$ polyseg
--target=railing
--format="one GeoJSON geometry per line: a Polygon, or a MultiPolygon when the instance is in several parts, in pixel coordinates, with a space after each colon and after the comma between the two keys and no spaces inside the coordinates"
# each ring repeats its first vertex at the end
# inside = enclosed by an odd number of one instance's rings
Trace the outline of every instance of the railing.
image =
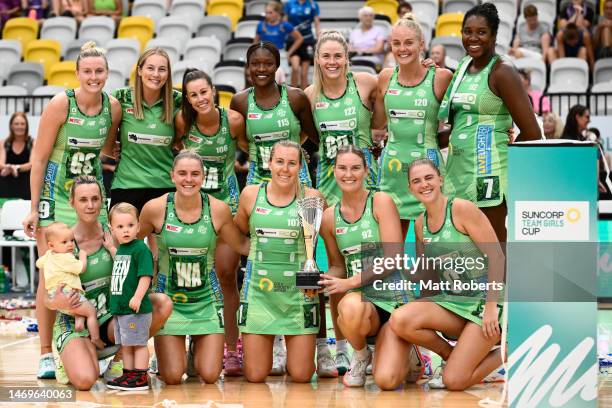
{"type": "Polygon", "coordinates": [[[612,92],[604,93],[591,93],[590,91],[585,93],[545,93],[540,100],[540,113],[544,102],[544,97],[549,98],[551,110],[560,115],[561,118],[564,119],[572,106],[579,104],[586,106],[589,110],[592,116],[603,116],[612,115],[612,92]]]}
{"type": "Polygon", "coordinates": [[[44,108],[53,96],[49,95],[39,96],[10,96],[2,95],[0,98],[0,115],[10,115],[18,111],[24,112],[34,116],[40,116],[44,108]]]}

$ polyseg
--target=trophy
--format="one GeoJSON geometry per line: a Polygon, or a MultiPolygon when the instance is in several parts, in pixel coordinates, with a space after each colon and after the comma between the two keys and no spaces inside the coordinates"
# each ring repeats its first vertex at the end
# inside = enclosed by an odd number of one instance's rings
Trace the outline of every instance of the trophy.
{"type": "Polygon", "coordinates": [[[316,242],[322,219],[324,205],[324,201],[321,197],[315,196],[309,196],[297,200],[297,208],[304,234],[305,247],[306,251],[306,260],[302,270],[297,272],[296,277],[296,287],[300,289],[320,289],[318,282],[320,279],[320,272],[314,259],[314,246],[316,242]]]}

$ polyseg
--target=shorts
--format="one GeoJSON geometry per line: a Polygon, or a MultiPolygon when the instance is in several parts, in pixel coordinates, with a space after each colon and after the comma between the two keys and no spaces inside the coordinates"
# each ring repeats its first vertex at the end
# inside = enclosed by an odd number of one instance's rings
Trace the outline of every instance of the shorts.
{"type": "Polygon", "coordinates": [[[115,338],[115,343],[124,346],[146,346],[149,338],[149,331],[152,319],[152,313],[146,313],[144,314],[114,315],[113,319],[115,322],[114,332],[115,338]]]}
{"type": "Polygon", "coordinates": [[[372,304],[377,312],[379,319],[381,329],[383,325],[388,322],[392,314],[388,311],[373,303],[372,304]]]}
{"type": "MultiPolygon", "coordinates": [[[[71,294],[73,290],[77,290],[66,286],[65,285],[62,289],[62,293],[69,295],[71,294]]],[[[55,295],[56,289],[57,288],[53,288],[48,290],[48,295],[49,299],[53,299],[55,295]]],[[[78,290],[76,291],[80,293],[80,296],[79,301],[82,302],[89,302],[89,300],[85,297],[83,292],[78,290]]],[[[73,314],[69,311],[58,309],[58,312],[69,315],[73,314]]]]}
{"type": "MultiPolygon", "coordinates": [[[[298,48],[292,56],[297,55],[301,61],[313,61],[314,47],[315,44],[308,41],[304,41],[298,48]]],[[[293,42],[288,42],[286,46],[287,52],[293,44],[293,42]]]]}
{"type": "Polygon", "coordinates": [[[116,204],[122,202],[130,203],[136,207],[140,213],[145,204],[152,199],[162,196],[163,194],[175,191],[175,188],[147,188],[125,189],[120,189],[116,188],[111,190],[111,207],[116,204]]]}
{"type": "MultiPolygon", "coordinates": [[[[89,337],[89,333],[86,329],[80,332],[76,332],[74,327],[75,319],[73,316],[61,313],[57,313],[53,328],[53,342],[59,354],[61,354],[66,346],[72,339],[82,337],[89,337]]],[[[108,326],[111,322],[110,315],[106,319],[101,322],[99,321],[100,328],[99,328],[101,340],[108,346],[112,346],[112,343],[108,337],[108,326]]]]}

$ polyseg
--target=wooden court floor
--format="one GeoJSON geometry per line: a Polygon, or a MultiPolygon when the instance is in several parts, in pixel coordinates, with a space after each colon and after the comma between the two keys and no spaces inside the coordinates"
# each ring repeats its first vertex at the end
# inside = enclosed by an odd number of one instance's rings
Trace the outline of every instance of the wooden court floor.
{"type": "MultiPolygon", "coordinates": [[[[403,389],[391,392],[381,392],[370,377],[364,389],[346,389],[339,379],[326,379],[308,384],[294,384],[282,377],[269,377],[265,384],[249,384],[241,377],[222,379],[213,385],[206,385],[195,379],[190,379],[179,386],[167,386],[155,376],[151,376],[152,390],[127,392],[106,389],[101,379],[90,392],[77,392],[77,402],[57,404],[15,404],[0,402],[0,406],[23,407],[177,407],[206,407],[233,408],[250,407],[257,408],[290,407],[304,408],[333,407],[350,408],[357,407],[388,408],[411,407],[444,407],[452,408],[477,407],[480,400],[487,397],[496,400],[500,398],[502,387],[501,383],[476,386],[465,392],[449,392],[442,390],[429,390],[425,386],[408,385],[403,389]]],[[[21,336],[0,336],[0,387],[15,386],[58,386],[54,380],[36,380],[35,375],[37,367],[39,344],[37,335],[21,336]]],[[[600,380],[599,407],[612,407],[612,375],[600,380]]]]}

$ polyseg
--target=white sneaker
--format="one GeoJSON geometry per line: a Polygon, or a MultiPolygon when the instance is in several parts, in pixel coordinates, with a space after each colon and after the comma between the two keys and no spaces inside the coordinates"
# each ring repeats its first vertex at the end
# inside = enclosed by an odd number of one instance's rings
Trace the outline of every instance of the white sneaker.
{"type": "Polygon", "coordinates": [[[506,373],[502,365],[499,368],[495,370],[484,378],[482,381],[484,383],[506,382],[506,373]]]}
{"type": "MultiPolygon", "coordinates": [[[[372,368],[373,359],[372,357],[372,360],[366,369],[366,375],[372,375],[373,367],[372,368]]],[[[372,356],[374,355],[375,350],[375,346],[373,345],[369,345],[367,346],[370,351],[372,356]]]]}
{"type": "Polygon", "coordinates": [[[346,374],[346,373],[349,369],[350,365],[350,361],[348,356],[347,353],[343,352],[337,352],[335,360],[336,362],[336,367],[338,374],[342,376],[346,374]]]}
{"type": "Polygon", "coordinates": [[[416,383],[420,379],[421,379],[425,371],[425,362],[417,346],[412,345],[410,352],[408,367],[408,370],[405,381],[411,383],[416,383]]]}
{"type": "Polygon", "coordinates": [[[445,367],[446,363],[443,361],[440,366],[437,367],[434,371],[434,373],[432,377],[427,383],[430,389],[446,389],[442,376],[444,367],[445,367]]]}
{"type": "Polygon", "coordinates": [[[275,376],[284,375],[286,370],[286,364],[287,354],[286,349],[284,345],[284,341],[282,342],[277,339],[281,336],[276,336],[274,340],[273,353],[273,361],[272,368],[269,374],[275,376]]]}
{"type": "Polygon", "coordinates": [[[158,374],[158,364],[157,359],[155,354],[153,354],[150,361],[149,368],[148,372],[152,374],[158,374]]]}
{"type": "Polygon", "coordinates": [[[52,379],[56,377],[56,372],[55,374],[56,367],[54,361],[54,357],[52,353],[47,353],[40,356],[38,373],[37,374],[37,378],[42,379],[52,379]]]}
{"type": "Polygon", "coordinates": [[[357,357],[357,353],[353,352],[349,371],[344,375],[343,380],[344,385],[348,387],[363,387],[366,381],[367,374],[366,373],[367,366],[371,363],[372,359],[372,352],[368,347],[368,356],[362,360],[357,357]]]}
{"type": "Polygon", "coordinates": [[[107,368],[104,372],[104,378],[106,381],[110,381],[119,377],[123,375],[123,364],[122,360],[118,361],[111,360],[107,368]]]}
{"type": "Polygon", "coordinates": [[[333,378],[338,377],[338,371],[336,367],[336,363],[330,351],[328,346],[321,349],[317,348],[317,373],[318,377],[325,378],[333,378]]]}

